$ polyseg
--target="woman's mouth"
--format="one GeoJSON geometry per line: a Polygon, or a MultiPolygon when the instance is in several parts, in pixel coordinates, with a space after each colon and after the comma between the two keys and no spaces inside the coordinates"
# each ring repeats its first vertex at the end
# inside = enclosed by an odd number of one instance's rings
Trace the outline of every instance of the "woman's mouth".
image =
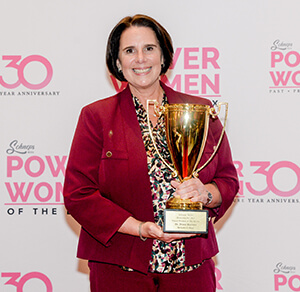
{"type": "Polygon", "coordinates": [[[138,74],[148,73],[151,69],[153,67],[149,67],[147,68],[140,69],[134,68],[133,71],[138,74]]]}

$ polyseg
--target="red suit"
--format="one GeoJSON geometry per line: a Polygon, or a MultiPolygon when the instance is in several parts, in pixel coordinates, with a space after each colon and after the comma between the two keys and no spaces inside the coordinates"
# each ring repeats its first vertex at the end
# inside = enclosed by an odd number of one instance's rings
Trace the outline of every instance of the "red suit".
{"type": "MultiPolygon", "coordinates": [[[[70,214],[77,220],[82,227],[78,248],[78,257],[86,259],[129,267],[142,272],[147,273],[152,247],[152,240],[143,241],[138,237],[119,233],[118,229],[130,215],[141,221],[154,221],[152,198],[148,173],[146,153],[130,91],[128,86],[124,91],[113,96],[93,103],[83,108],[80,116],[70,152],[64,187],[65,205],[70,214]]],[[[225,134],[221,145],[217,153],[210,163],[199,173],[199,178],[204,184],[214,181],[217,185],[222,196],[222,203],[220,207],[209,211],[211,217],[215,217],[215,221],[222,217],[231,204],[238,190],[238,182],[236,170],[232,161],[230,148],[225,134]]],[[[208,235],[185,239],[186,257],[186,265],[191,265],[199,263],[216,255],[218,248],[212,221],[210,221],[208,235]]],[[[204,163],[211,155],[221,133],[222,126],[218,119],[210,118],[208,138],[200,164],[204,163]]],[[[197,103],[211,105],[209,100],[176,92],[165,85],[161,84],[166,94],[169,103],[197,103]]]]}

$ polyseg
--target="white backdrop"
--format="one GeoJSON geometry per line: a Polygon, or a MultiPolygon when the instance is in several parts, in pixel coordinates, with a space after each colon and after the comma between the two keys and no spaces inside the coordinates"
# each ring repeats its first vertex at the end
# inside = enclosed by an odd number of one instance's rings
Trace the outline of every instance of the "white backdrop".
{"type": "Polygon", "coordinates": [[[135,0],[122,1],[38,0],[0,0],[0,211],[1,233],[0,266],[0,291],[35,292],[89,291],[87,262],[75,259],[79,227],[65,211],[61,192],[68,152],[80,110],[84,105],[115,93],[116,89],[105,68],[105,48],[108,35],[113,26],[124,16],[139,13],[149,14],[166,27],[173,39],[176,52],[174,66],[166,77],[173,88],[209,98],[213,101],[229,101],[229,117],[227,130],[240,179],[241,189],[235,203],[224,219],[215,226],[221,251],[215,259],[218,291],[239,292],[300,291],[299,219],[300,183],[299,139],[300,73],[300,3],[296,0],[264,0],[240,1],[230,0],[152,1],[148,3],[135,0]]]}

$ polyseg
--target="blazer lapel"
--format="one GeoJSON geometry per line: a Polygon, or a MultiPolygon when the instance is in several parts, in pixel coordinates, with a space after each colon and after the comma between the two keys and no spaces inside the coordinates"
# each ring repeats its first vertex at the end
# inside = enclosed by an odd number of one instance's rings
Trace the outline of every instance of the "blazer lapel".
{"type": "Polygon", "coordinates": [[[133,192],[139,197],[136,201],[137,204],[142,204],[141,209],[140,218],[136,218],[142,220],[154,220],[150,182],[148,172],[147,158],[144,143],[142,137],[140,126],[138,122],[132,96],[128,86],[127,88],[119,94],[119,99],[120,111],[122,116],[125,138],[127,145],[129,161],[129,177],[133,192]]]}
{"type": "Polygon", "coordinates": [[[175,91],[161,82],[161,85],[164,90],[165,93],[167,97],[168,101],[170,104],[179,103],[184,103],[183,97],[182,93],[175,91]]]}

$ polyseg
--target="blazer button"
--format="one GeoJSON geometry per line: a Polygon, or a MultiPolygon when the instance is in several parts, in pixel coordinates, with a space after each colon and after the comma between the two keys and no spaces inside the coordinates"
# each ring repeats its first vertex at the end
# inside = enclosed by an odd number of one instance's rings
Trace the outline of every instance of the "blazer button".
{"type": "Polygon", "coordinates": [[[109,159],[112,155],[112,152],[111,151],[107,151],[106,154],[106,155],[109,159]]]}

